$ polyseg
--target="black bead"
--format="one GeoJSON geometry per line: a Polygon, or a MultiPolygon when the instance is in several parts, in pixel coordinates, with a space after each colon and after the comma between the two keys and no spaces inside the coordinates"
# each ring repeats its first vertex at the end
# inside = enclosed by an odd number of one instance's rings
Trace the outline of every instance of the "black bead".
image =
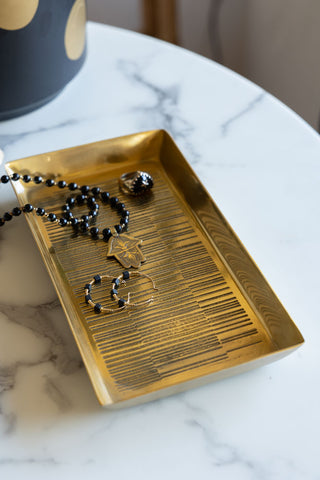
{"type": "Polygon", "coordinates": [[[57,217],[56,216],[54,213],[50,213],[48,216],[48,218],[51,222],[55,221],[57,217]]]}
{"type": "Polygon", "coordinates": [[[0,227],[4,225],[5,223],[5,222],[1,217],[0,219],[0,227]]]}
{"type": "Polygon", "coordinates": [[[65,218],[60,218],[59,221],[59,225],[62,226],[66,226],[67,224],[67,219],[65,218]]]}
{"type": "Polygon", "coordinates": [[[71,220],[70,221],[72,226],[77,229],[79,225],[79,221],[78,218],[74,217],[76,218],[71,218],[71,220]]]}
{"type": "Polygon", "coordinates": [[[78,187],[78,185],[74,182],[72,182],[68,184],[68,186],[69,190],[73,191],[77,189],[78,187]]]}
{"type": "Polygon", "coordinates": [[[120,225],[114,225],[114,227],[117,233],[120,234],[122,231],[122,226],[120,225]]]}
{"type": "Polygon", "coordinates": [[[90,201],[90,199],[87,200],[87,205],[90,209],[94,209],[95,202],[90,201]]]}
{"type": "Polygon", "coordinates": [[[103,203],[107,203],[109,201],[110,195],[108,192],[101,192],[101,195],[100,195],[103,202],[103,203]]]}
{"type": "Polygon", "coordinates": [[[7,212],[3,215],[3,219],[6,221],[10,221],[12,219],[12,215],[8,212],[7,212]]]}
{"type": "Polygon", "coordinates": [[[14,209],[13,207],[12,214],[14,216],[19,216],[21,213],[21,209],[19,207],[15,207],[14,209]]]}
{"type": "Polygon", "coordinates": [[[95,285],[96,284],[102,283],[101,282],[101,276],[98,274],[93,277],[95,285]]]}
{"type": "Polygon", "coordinates": [[[8,175],[5,175],[1,176],[1,182],[4,183],[4,184],[9,182],[10,178],[8,175]]]}
{"type": "Polygon", "coordinates": [[[24,182],[27,183],[29,183],[31,181],[31,177],[30,176],[26,174],[27,175],[23,175],[23,178],[22,176],[24,182]]]}
{"type": "Polygon", "coordinates": [[[63,180],[59,180],[57,184],[60,189],[61,187],[61,189],[66,187],[66,182],[63,180]]]}
{"type": "Polygon", "coordinates": [[[90,210],[88,213],[89,217],[96,217],[98,215],[98,211],[96,210],[90,210]]]}
{"type": "Polygon", "coordinates": [[[68,221],[72,219],[73,217],[73,216],[72,212],[68,211],[69,212],[64,212],[64,218],[68,221]]]}
{"type": "Polygon", "coordinates": [[[38,184],[42,183],[43,180],[41,176],[35,176],[33,180],[34,180],[34,183],[38,184]]]}
{"type": "Polygon", "coordinates": [[[89,230],[89,223],[87,222],[83,222],[80,224],[80,228],[81,232],[85,233],[86,232],[89,230]]]}
{"type": "Polygon", "coordinates": [[[37,207],[36,214],[39,216],[43,216],[45,213],[45,209],[41,207],[39,207],[38,209],[37,207]]]}
{"type": "Polygon", "coordinates": [[[102,234],[104,238],[105,241],[106,239],[106,241],[110,239],[112,235],[112,233],[110,229],[111,228],[105,228],[104,230],[103,228],[102,234]]]}
{"type": "Polygon", "coordinates": [[[97,227],[94,227],[90,228],[90,233],[92,237],[97,237],[99,233],[99,229],[97,227]]]}
{"type": "Polygon", "coordinates": [[[118,288],[120,284],[120,280],[118,278],[114,278],[111,283],[115,285],[116,288],[118,288]]]}
{"type": "Polygon", "coordinates": [[[62,210],[64,212],[69,212],[70,210],[70,206],[68,204],[64,204],[66,205],[63,205],[62,210]]]}
{"type": "Polygon", "coordinates": [[[46,183],[46,186],[51,187],[55,185],[55,181],[52,179],[47,179],[45,183],[46,183]]]}
{"type": "Polygon", "coordinates": [[[78,205],[83,205],[85,201],[86,197],[84,194],[80,194],[76,196],[76,201],[78,205]]]}
{"type": "Polygon", "coordinates": [[[124,271],[123,274],[123,279],[125,280],[129,279],[130,274],[129,271],[124,271]]]}
{"type": "Polygon", "coordinates": [[[91,301],[92,299],[92,298],[90,294],[86,294],[88,295],[85,295],[85,300],[88,305],[90,299],[91,301]]]}
{"type": "Polygon", "coordinates": [[[83,185],[85,186],[81,186],[80,191],[81,189],[82,194],[86,195],[90,190],[90,187],[87,185],[83,185]]]}
{"type": "Polygon", "coordinates": [[[116,197],[111,197],[110,200],[110,204],[112,208],[116,208],[117,205],[119,201],[120,200],[116,197]]]}
{"type": "Polygon", "coordinates": [[[29,213],[33,211],[33,206],[30,204],[26,204],[23,209],[24,212],[29,213]]]}
{"type": "Polygon", "coordinates": [[[90,293],[91,291],[91,284],[85,284],[85,285],[84,289],[89,291],[90,293]]]}
{"type": "Polygon", "coordinates": [[[15,181],[19,180],[20,179],[20,175],[17,173],[13,173],[11,177],[12,180],[15,181]]]}
{"type": "Polygon", "coordinates": [[[87,205],[90,206],[94,205],[96,201],[95,197],[88,197],[87,200],[87,205]]]}
{"type": "Polygon", "coordinates": [[[92,190],[91,189],[93,195],[99,195],[100,191],[100,187],[93,187],[92,190]]]}
{"type": "Polygon", "coordinates": [[[124,218],[121,218],[120,220],[120,224],[121,224],[123,228],[127,226],[129,222],[129,221],[128,217],[124,218]]]}
{"type": "Polygon", "coordinates": [[[94,311],[97,313],[101,313],[102,307],[103,306],[99,303],[96,303],[94,307],[94,311]]]}
{"type": "Polygon", "coordinates": [[[111,298],[114,299],[114,295],[117,295],[118,293],[119,292],[115,289],[111,289],[110,294],[111,294],[111,298]]]}
{"type": "Polygon", "coordinates": [[[125,305],[125,300],[121,298],[118,300],[118,304],[119,308],[124,307],[125,305]]]}
{"type": "Polygon", "coordinates": [[[118,203],[117,206],[117,211],[120,213],[122,213],[122,211],[125,211],[125,204],[123,203],[118,203]]]}
{"type": "Polygon", "coordinates": [[[123,218],[128,217],[129,217],[130,213],[128,210],[123,210],[122,212],[122,216],[123,218]]]}
{"type": "Polygon", "coordinates": [[[84,222],[88,222],[89,220],[89,216],[87,215],[82,215],[81,218],[84,222]]]}
{"type": "Polygon", "coordinates": [[[72,208],[75,204],[75,198],[73,197],[68,197],[66,202],[67,202],[68,205],[72,208]]]}

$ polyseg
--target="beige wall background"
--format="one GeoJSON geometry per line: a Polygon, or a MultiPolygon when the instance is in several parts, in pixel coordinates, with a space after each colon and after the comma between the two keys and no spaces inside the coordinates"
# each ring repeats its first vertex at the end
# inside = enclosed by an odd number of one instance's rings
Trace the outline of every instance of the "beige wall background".
{"type": "MultiPolygon", "coordinates": [[[[319,131],[320,93],[320,65],[319,58],[320,36],[320,0],[196,0],[176,0],[178,41],[181,46],[213,59],[240,73],[261,86],[289,106],[319,131]]],[[[88,0],[88,17],[92,20],[142,32],[142,0],[88,0]]]]}

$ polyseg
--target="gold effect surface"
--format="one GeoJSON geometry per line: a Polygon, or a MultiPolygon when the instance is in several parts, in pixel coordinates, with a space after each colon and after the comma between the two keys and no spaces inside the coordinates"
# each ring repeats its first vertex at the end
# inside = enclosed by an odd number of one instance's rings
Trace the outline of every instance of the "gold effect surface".
{"type": "MultiPolygon", "coordinates": [[[[167,133],[157,130],[104,141],[22,159],[7,164],[7,171],[42,175],[100,187],[119,197],[131,213],[129,235],[143,239],[143,250],[147,260],[139,271],[152,277],[158,289],[152,304],[134,309],[126,309],[114,314],[95,314],[84,300],[84,286],[96,274],[117,276],[121,275],[121,267],[115,258],[106,260],[106,244],[102,241],[95,241],[88,236],[73,236],[68,228],[61,228],[32,213],[27,215],[27,219],[57,291],[101,405],[112,407],[142,402],[177,392],[262,365],[285,355],[304,342],[303,338],[245,249],[167,133]],[[140,169],[150,173],[154,179],[154,187],[150,195],[140,197],[126,196],[119,192],[118,179],[121,174],[140,169]]],[[[13,182],[20,204],[30,203],[43,207],[49,212],[58,212],[68,193],[54,188],[48,193],[48,187],[13,182]]],[[[135,303],[150,298],[150,281],[138,277],[129,287],[135,303]]],[[[103,228],[112,226],[118,217],[109,207],[100,208],[97,226],[103,228]]],[[[94,299],[109,308],[114,307],[108,289],[96,285],[94,299]]],[[[128,287],[121,287],[121,295],[125,298],[128,287]]]]}
{"type": "Polygon", "coordinates": [[[64,41],[65,45],[66,54],[70,60],[76,60],[80,57],[83,52],[85,44],[85,36],[86,14],[86,7],[85,0],[76,0],[70,12],[66,26],[64,41]]]}
{"type": "Polygon", "coordinates": [[[32,20],[36,13],[39,4],[39,0],[0,0],[0,28],[8,30],[17,30],[23,28],[29,24],[32,20]]]}

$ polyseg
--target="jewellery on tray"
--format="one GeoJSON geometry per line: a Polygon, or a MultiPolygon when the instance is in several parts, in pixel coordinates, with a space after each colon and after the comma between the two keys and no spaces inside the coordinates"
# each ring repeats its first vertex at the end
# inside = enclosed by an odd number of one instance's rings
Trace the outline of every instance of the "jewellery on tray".
{"type": "Polygon", "coordinates": [[[127,296],[127,300],[126,300],[118,296],[118,290],[121,284],[126,284],[126,280],[133,277],[144,277],[148,279],[152,282],[152,286],[154,290],[158,290],[156,287],[154,282],[150,276],[146,274],[135,271],[125,271],[117,277],[112,280],[111,298],[118,303],[118,308],[110,308],[104,307],[99,303],[95,303],[92,298],[91,294],[93,286],[99,284],[106,279],[113,278],[109,275],[95,275],[91,281],[85,285],[85,299],[86,303],[90,305],[96,313],[106,312],[104,313],[113,313],[128,307],[136,307],[146,305],[152,303],[155,297],[151,296],[148,300],[133,303],[132,304],[130,300],[131,296],[130,291],[127,296]]]}
{"type": "Polygon", "coordinates": [[[134,172],[126,173],[120,176],[119,181],[120,189],[126,194],[137,196],[145,193],[151,190],[154,184],[152,176],[146,172],[140,171],[136,171],[134,172]]]}
{"type": "Polygon", "coordinates": [[[110,197],[109,192],[101,191],[99,187],[90,188],[88,185],[80,186],[73,182],[68,184],[62,180],[57,182],[53,179],[44,179],[40,176],[36,176],[32,179],[30,175],[24,175],[21,177],[18,173],[14,173],[10,176],[6,175],[1,176],[0,183],[7,184],[9,180],[16,181],[20,179],[27,183],[32,180],[37,184],[44,184],[48,187],[58,186],[61,190],[67,187],[71,191],[80,191],[79,195],[70,196],[62,208],[63,216],[59,218],[57,214],[51,212],[47,213],[43,207],[35,207],[30,204],[26,204],[23,208],[16,207],[10,212],[6,212],[0,220],[0,227],[13,218],[13,216],[19,216],[22,212],[27,213],[35,211],[38,216],[43,216],[62,227],[72,226],[75,231],[83,233],[89,232],[92,238],[96,240],[100,239],[108,242],[108,248],[107,257],[115,257],[122,266],[126,268],[132,267],[136,268],[140,267],[145,258],[140,248],[142,241],[131,236],[124,232],[128,227],[130,214],[123,203],[116,197],[110,197]],[[116,210],[120,214],[120,219],[119,223],[110,228],[105,228],[101,231],[96,227],[90,227],[89,222],[97,216],[99,212],[99,199],[105,204],[109,203],[112,209],[116,210]],[[82,215],[81,218],[74,217],[71,210],[76,205],[83,205],[86,203],[89,208],[88,215],[82,215]]]}

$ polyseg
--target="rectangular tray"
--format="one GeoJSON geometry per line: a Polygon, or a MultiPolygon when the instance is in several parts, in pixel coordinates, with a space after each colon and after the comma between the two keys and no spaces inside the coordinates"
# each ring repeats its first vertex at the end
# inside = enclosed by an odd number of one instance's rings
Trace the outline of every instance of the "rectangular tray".
{"type": "MultiPolygon", "coordinates": [[[[181,391],[267,363],[287,354],[303,342],[303,337],[282,306],[253,261],[168,134],[162,130],[155,130],[38,155],[6,163],[7,172],[34,175],[99,186],[120,198],[131,212],[129,234],[143,241],[142,250],[147,259],[139,271],[151,276],[159,289],[152,305],[110,314],[97,314],[84,302],[84,286],[96,274],[118,276],[123,269],[116,260],[106,257],[107,247],[103,240],[95,241],[88,236],[72,234],[69,227],[62,228],[33,213],[26,216],[59,297],[100,403],[109,407],[138,403],[181,391]],[[118,179],[121,173],[144,169],[154,177],[154,186],[151,196],[131,197],[119,192],[118,179]]],[[[44,207],[46,211],[59,212],[69,192],[32,183],[13,182],[21,206],[27,203],[44,207]]],[[[117,215],[107,206],[100,208],[97,225],[103,228],[117,223],[117,215]]],[[[131,279],[128,283],[133,294],[139,297],[152,293],[148,282],[131,279]]],[[[112,307],[109,284],[95,289],[93,293],[104,305],[112,307]]]]}

